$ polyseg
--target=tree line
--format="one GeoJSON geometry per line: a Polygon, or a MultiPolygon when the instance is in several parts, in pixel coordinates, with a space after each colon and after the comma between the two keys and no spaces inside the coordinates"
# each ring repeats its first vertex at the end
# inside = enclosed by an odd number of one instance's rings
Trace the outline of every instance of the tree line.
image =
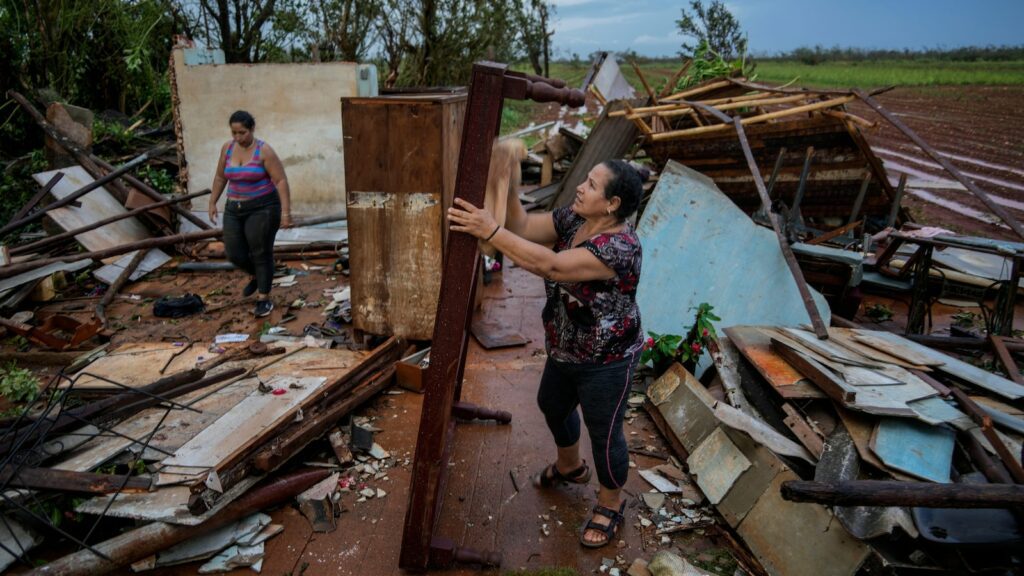
{"type": "MultiPolygon", "coordinates": [[[[56,99],[98,110],[116,110],[129,115],[145,107],[147,116],[166,123],[170,113],[170,97],[166,74],[174,36],[187,36],[201,45],[222,49],[228,63],[360,61],[377,63],[385,87],[455,85],[466,82],[473,60],[528,61],[536,74],[546,73],[554,6],[541,0],[0,0],[0,95],[10,88],[32,91],[46,90],[56,99]]],[[[6,136],[12,108],[9,101],[0,108],[0,136],[6,136]]]]}

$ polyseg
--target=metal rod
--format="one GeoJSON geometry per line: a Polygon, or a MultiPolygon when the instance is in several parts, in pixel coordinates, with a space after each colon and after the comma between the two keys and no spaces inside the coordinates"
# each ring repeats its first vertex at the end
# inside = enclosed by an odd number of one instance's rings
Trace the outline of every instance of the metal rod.
{"type": "Polygon", "coordinates": [[[802,273],[790,246],[783,234],[776,215],[770,212],[770,200],[764,183],[748,142],[740,117],[736,117],[733,122],[742,149],[764,208],[769,211],[768,216],[780,246],[782,253],[796,284],[812,324],[815,333],[819,339],[828,339],[828,332],[819,312],[802,273]]]}
{"type": "Polygon", "coordinates": [[[106,306],[110,304],[122,288],[129,280],[138,268],[148,253],[148,250],[138,250],[133,257],[110,286],[95,307],[95,317],[100,320],[105,330],[108,326],[108,320],[106,314],[106,306]]]}
{"type": "Polygon", "coordinates": [[[890,210],[889,214],[886,221],[886,227],[893,227],[896,221],[907,182],[907,176],[905,173],[900,175],[900,178],[890,210]]]}
{"type": "Polygon", "coordinates": [[[808,146],[805,153],[805,157],[800,176],[796,193],[791,207],[789,213],[787,227],[792,228],[798,225],[801,219],[800,214],[800,207],[804,198],[807,180],[809,174],[811,162],[814,152],[814,146],[808,146]]]}
{"type": "Polygon", "coordinates": [[[29,253],[54,244],[61,241],[121,220],[125,219],[168,205],[193,199],[210,193],[209,188],[200,192],[149,204],[132,210],[103,219],[81,227],[41,239],[29,244],[12,247],[11,254],[15,255],[29,253]]]}
{"type": "Polygon", "coordinates": [[[152,238],[144,240],[93,252],[85,252],[50,258],[34,260],[0,267],[0,278],[7,278],[51,264],[61,262],[69,263],[87,259],[93,259],[102,260],[112,256],[116,256],[140,249],[157,248],[183,243],[214,239],[223,236],[223,229],[214,229],[152,238]]]}
{"type": "Polygon", "coordinates": [[[847,223],[849,225],[856,222],[866,196],[872,177],[872,171],[868,168],[866,172],[857,196],[854,203],[850,216],[847,223]]]}
{"type": "Polygon", "coordinates": [[[770,199],[774,190],[774,187],[783,164],[784,156],[787,151],[786,147],[782,146],[780,149],[767,185],[767,191],[770,199]]]}
{"type": "MultiPolygon", "coordinates": [[[[126,174],[123,179],[134,188],[154,201],[160,201],[164,199],[163,195],[153,189],[144,182],[129,174],[126,174]]],[[[176,204],[171,204],[170,209],[202,230],[210,230],[213,228],[209,224],[186,209],[176,204]]],[[[108,170],[112,168],[110,164],[94,155],[90,155],[90,159],[100,166],[108,170]]]]}
{"type": "MultiPolygon", "coordinates": [[[[29,213],[55,186],[64,176],[64,172],[57,172],[24,206],[11,217],[11,222],[18,221],[29,213]]],[[[6,232],[0,230],[0,236],[6,232]]]]}

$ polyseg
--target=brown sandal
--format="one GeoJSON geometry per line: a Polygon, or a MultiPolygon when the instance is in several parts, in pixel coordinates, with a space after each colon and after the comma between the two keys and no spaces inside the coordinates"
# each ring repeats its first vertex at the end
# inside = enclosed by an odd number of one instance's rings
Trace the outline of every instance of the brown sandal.
{"type": "Polygon", "coordinates": [[[586,484],[591,478],[591,471],[585,460],[584,460],[581,466],[569,472],[564,474],[559,471],[556,463],[552,463],[539,473],[533,476],[532,479],[534,486],[540,488],[550,488],[561,482],[580,484],[586,484]]]}

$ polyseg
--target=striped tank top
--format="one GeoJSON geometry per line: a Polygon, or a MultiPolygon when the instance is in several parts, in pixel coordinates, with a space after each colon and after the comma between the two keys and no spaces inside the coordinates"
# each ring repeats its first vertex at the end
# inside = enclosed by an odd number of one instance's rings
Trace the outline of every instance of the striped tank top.
{"type": "Polygon", "coordinates": [[[274,192],[276,188],[264,166],[261,157],[261,152],[264,141],[257,140],[255,150],[251,159],[248,163],[240,166],[232,166],[231,161],[235,141],[231,143],[226,152],[224,174],[228,182],[227,198],[231,200],[238,200],[242,201],[254,199],[274,192]]]}

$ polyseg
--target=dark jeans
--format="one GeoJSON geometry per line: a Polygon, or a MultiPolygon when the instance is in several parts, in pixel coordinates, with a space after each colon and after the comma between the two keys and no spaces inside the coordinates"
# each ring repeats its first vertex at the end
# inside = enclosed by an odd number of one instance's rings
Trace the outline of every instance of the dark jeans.
{"type": "Polygon", "coordinates": [[[558,447],[569,447],[580,439],[580,426],[579,405],[592,443],[593,460],[600,484],[609,489],[620,489],[625,483],[629,467],[628,447],[623,431],[623,418],[633,373],[640,358],[636,355],[608,364],[578,364],[561,362],[548,358],[538,392],[538,402],[558,447]]]}
{"type": "Polygon", "coordinates": [[[281,204],[277,191],[270,194],[247,201],[227,200],[223,218],[223,226],[225,250],[229,261],[236,266],[256,278],[258,291],[262,294],[269,294],[273,277],[274,268],[273,245],[281,220],[281,204]]]}

